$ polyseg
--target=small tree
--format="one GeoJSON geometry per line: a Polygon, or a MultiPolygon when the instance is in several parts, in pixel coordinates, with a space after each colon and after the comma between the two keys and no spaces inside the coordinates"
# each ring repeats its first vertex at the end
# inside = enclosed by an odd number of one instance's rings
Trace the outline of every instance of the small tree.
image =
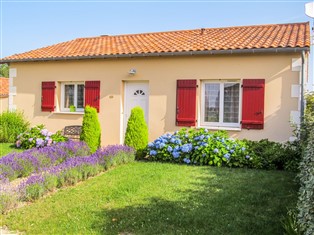
{"type": "Polygon", "coordinates": [[[80,141],[85,141],[91,150],[93,152],[94,152],[100,147],[101,135],[101,130],[96,109],[87,105],[85,108],[84,113],[82,127],[82,131],[80,137],[80,141]]]}
{"type": "Polygon", "coordinates": [[[140,157],[143,155],[143,151],[146,147],[148,143],[148,129],[147,125],[145,121],[144,112],[142,108],[138,106],[136,107],[135,107],[131,110],[131,114],[128,121],[125,135],[125,139],[124,144],[134,148],[137,152],[137,156],[140,157]]]}

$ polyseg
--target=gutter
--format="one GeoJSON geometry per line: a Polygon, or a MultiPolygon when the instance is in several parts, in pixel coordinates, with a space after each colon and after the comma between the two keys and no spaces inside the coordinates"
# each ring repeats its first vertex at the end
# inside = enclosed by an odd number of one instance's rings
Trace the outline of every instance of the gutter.
{"type": "Polygon", "coordinates": [[[304,102],[304,85],[305,69],[305,51],[304,52],[303,50],[301,55],[302,55],[301,59],[302,57],[301,72],[301,95],[300,99],[301,97],[300,104],[300,121],[301,125],[303,124],[304,120],[304,108],[305,110],[304,105],[305,107],[304,102]]]}
{"type": "Polygon", "coordinates": [[[194,51],[172,52],[145,53],[125,54],[105,55],[83,56],[59,57],[34,58],[22,59],[16,59],[0,60],[0,63],[24,62],[52,61],[76,60],[95,59],[104,59],[123,58],[127,58],[150,57],[162,57],[181,56],[204,55],[214,55],[245,54],[249,54],[272,53],[294,53],[301,52],[310,51],[310,47],[294,47],[296,48],[287,47],[285,48],[268,48],[246,49],[238,49],[216,50],[194,51]]]}

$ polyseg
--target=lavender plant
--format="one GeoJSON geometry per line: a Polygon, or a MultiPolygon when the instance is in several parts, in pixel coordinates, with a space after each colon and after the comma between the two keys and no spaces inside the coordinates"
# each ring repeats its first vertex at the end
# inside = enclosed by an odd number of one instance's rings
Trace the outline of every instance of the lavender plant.
{"type": "MultiPolygon", "coordinates": [[[[120,145],[111,145],[104,148],[100,148],[94,154],[83,156],[74,156],[68,157],[62,162],[56,165],[52,165],[46,168],[42,168],[36,174],[35,172],[20,184],[16,191],[15,197],[12,197],[13,199],[23,201],[33,201],[41,197],[47,192],[64,186],[73,185],[80,181],[84,180],[101,172],[107,169],[111,166],[126,163],[134,160],[135,156],[135,150],[131,147],[120,145]]],[[[82,146],[85,150],[86,144],[84,143],[71,142],[73,143],[62,143],[49,147],[50,153],[56,153],[50,149],[60,148],[59,154],[63,155],[65,146],[70,147],[66,149],[76,149],[76,146],[71,146],[73,145],[82,146]]],[[[0,201],[0,208],[3,208],[2,211],[3,212],[14,205],[7,200],[0,201]]],[[[0,198],[9,199],[11,195],[8,191],[3,190],[3,186],[0,189],[0,198]]],[[[44,151],[47,147],[37,151],[44,151]]],[[[79,153],[78,149],[75,153],[79,153]]],[[[51,159],[55,159],[54,155],[51,159]]],[[[27,151],[31,153],[31,150],[27,151]]],[[[5,179],[9,183],[7,179],[5,179]]]]}
{"type": "Polygon", "coordinates": [[[21,153],[12,153],[7,155],[0,159],[0,179],[8,178],[9,180],[13,180],[20,177],[25,177],[30,175],[34,173],[45,171],[50,168],[58,165],[68,159],[77,157],[88,156],[90,153],[89,147],[83,142],[78,142],[68,141],[66,142],[61,142],[54,145],[38,149],[32,148],[34,149],[27,150],[21,153]]]}

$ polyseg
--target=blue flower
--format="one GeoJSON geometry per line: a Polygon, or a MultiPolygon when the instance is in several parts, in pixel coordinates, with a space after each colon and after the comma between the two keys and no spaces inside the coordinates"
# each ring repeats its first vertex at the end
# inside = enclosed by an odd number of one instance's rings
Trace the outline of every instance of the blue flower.
{"type": "Polygon", "coordinates": [[[171,153],[173,149],[172,148],[171,146],[168,146],[167,151],[171,153]]]}
{"type": "Polygon", "coordinates": [[[148,147],[153,147],[154,145],[154,143],[150,142],[148,145],[148,147]]]}
{"type": "Polygon", "coordinates": [[[232,149],[231,148],[230,153],[234,153],[234,150],[232,149]]]}
{"type": "Polygon", "coordinates": [[[204,133],[208,133],[208,129],[203,130],[206,132],[204,133]]]}
{"type": "Polygon", "coordinates": [[[201,138],[198,136],[193,139],[196,141],[200,139],[201,138]]]}
{"type": "Polygon", "coordinates": [[[171,143],[175,143],[176,139],[175,141],[175,138],[171,138],[170,141],[171,143]]]}
{"type": "Polygon", "coordinates": [[[227,154],[224,155],[224,156],[228,161],[230,157],[230,154],[227,153],[227,154]]]}
{"type": "Polygon", "coordinates": [[[192,144],[184,144],[181,148],[182,152],[183,152],[187,153],[191,151],[193,147],[192,148],[192,144]]]}
{"type": "Polygon", "coordinates": [[[165,143],[161,143],[160,146],[160,148],[164,148],[165,147],[165,143]]]}
{"type": "Polygon", "coordinates": [[[150,153],[150,155],[154,156],[157,155],[157,151],[153,150],[151,150],[150,153]]]}
{"type": "Polygon", "coordinates": [[[241,150],[244,151],[247,149],[244,147],[242,147],[241,150]]]}
{"type": "Polygon", "coordinates": [[[250,156],[248,155],[247,154],[245,158],[247,159],[250,159],[250,156]]]}
{"type": "Polygon", "coordinates": [[[180,147],[179,146],[175,146],[174,150],[177,151],[181,150],[180,149],[180,147]]]}
{"type": "Polygon", "coordinates": [[[175,151],[172,153],[172,154],[174,158],[178,158],[180,155],[180,153],[175,151]]]}
{"type": "Polygon", "coordinates": [[[181,144],[181,140],[180,139],[176,139],[175,142],[176,144],[180,145],[181,144]]]}
{"type": "Polygon", "coordinates": [[[207,155],[204,153],[201,155],[204,157],[207,155]]]}
{"type": "Polygon", "coordinates": [[[185,138],[188,138],[189,137],[188,134],[185,134],[185,138]]]}
{"type": "Polygon", "coordinates": [[[195,146],[195,150],[199,149],[199,146],[195,146]]]}
{"type": "Polygon", "coordinates": [[[213,151],[214,153],[218,153],[219,151],[216,147],[213,151]]]}
{"type": "Polygon", "coordinates": [[[187,158],[184,158],[183,161],[188,164],[192,161],[191,160],[187,158]]]}
{"type": "Polygon", "coordinates": [[[198,138],[201,140],[203,140],[205,137],[206,136],[202,135],[198,138]]]}

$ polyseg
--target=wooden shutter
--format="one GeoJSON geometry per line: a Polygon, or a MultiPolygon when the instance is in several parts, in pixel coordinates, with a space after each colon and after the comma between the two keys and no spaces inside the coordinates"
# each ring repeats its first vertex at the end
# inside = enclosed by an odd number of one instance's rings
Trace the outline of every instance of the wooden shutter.
{"type": "Polygon", "coordinates": [[[176,125],[179,126],[195,126],[196,124],[196,95],[197,81],[195,80],[177,80],[177,89],[176,110],[176,125]]]}
{"type": "Polygon", "coordinates": [[[97,109],[97,112],[99,112],[100,108],[100,81],[86,81],[85,84],[85,106],[88,105],[97,109]]]}
{"type": "Polygon", "coordinates": [[[242,87],[243,87],[242,110],[242,128],[249,129],[264,129],[264,105],[265,83],[265,79],[244,79],[242,87]]]}
{"type": "Polygon", "coordinates": [[[41,110],[44,112],[49,112],[54,111],[55,107],[55,102],[54,104],[55,96],[55,82],[53,81],[51,82],[42,82],[42,91],[41,106],[41,110]]]}

